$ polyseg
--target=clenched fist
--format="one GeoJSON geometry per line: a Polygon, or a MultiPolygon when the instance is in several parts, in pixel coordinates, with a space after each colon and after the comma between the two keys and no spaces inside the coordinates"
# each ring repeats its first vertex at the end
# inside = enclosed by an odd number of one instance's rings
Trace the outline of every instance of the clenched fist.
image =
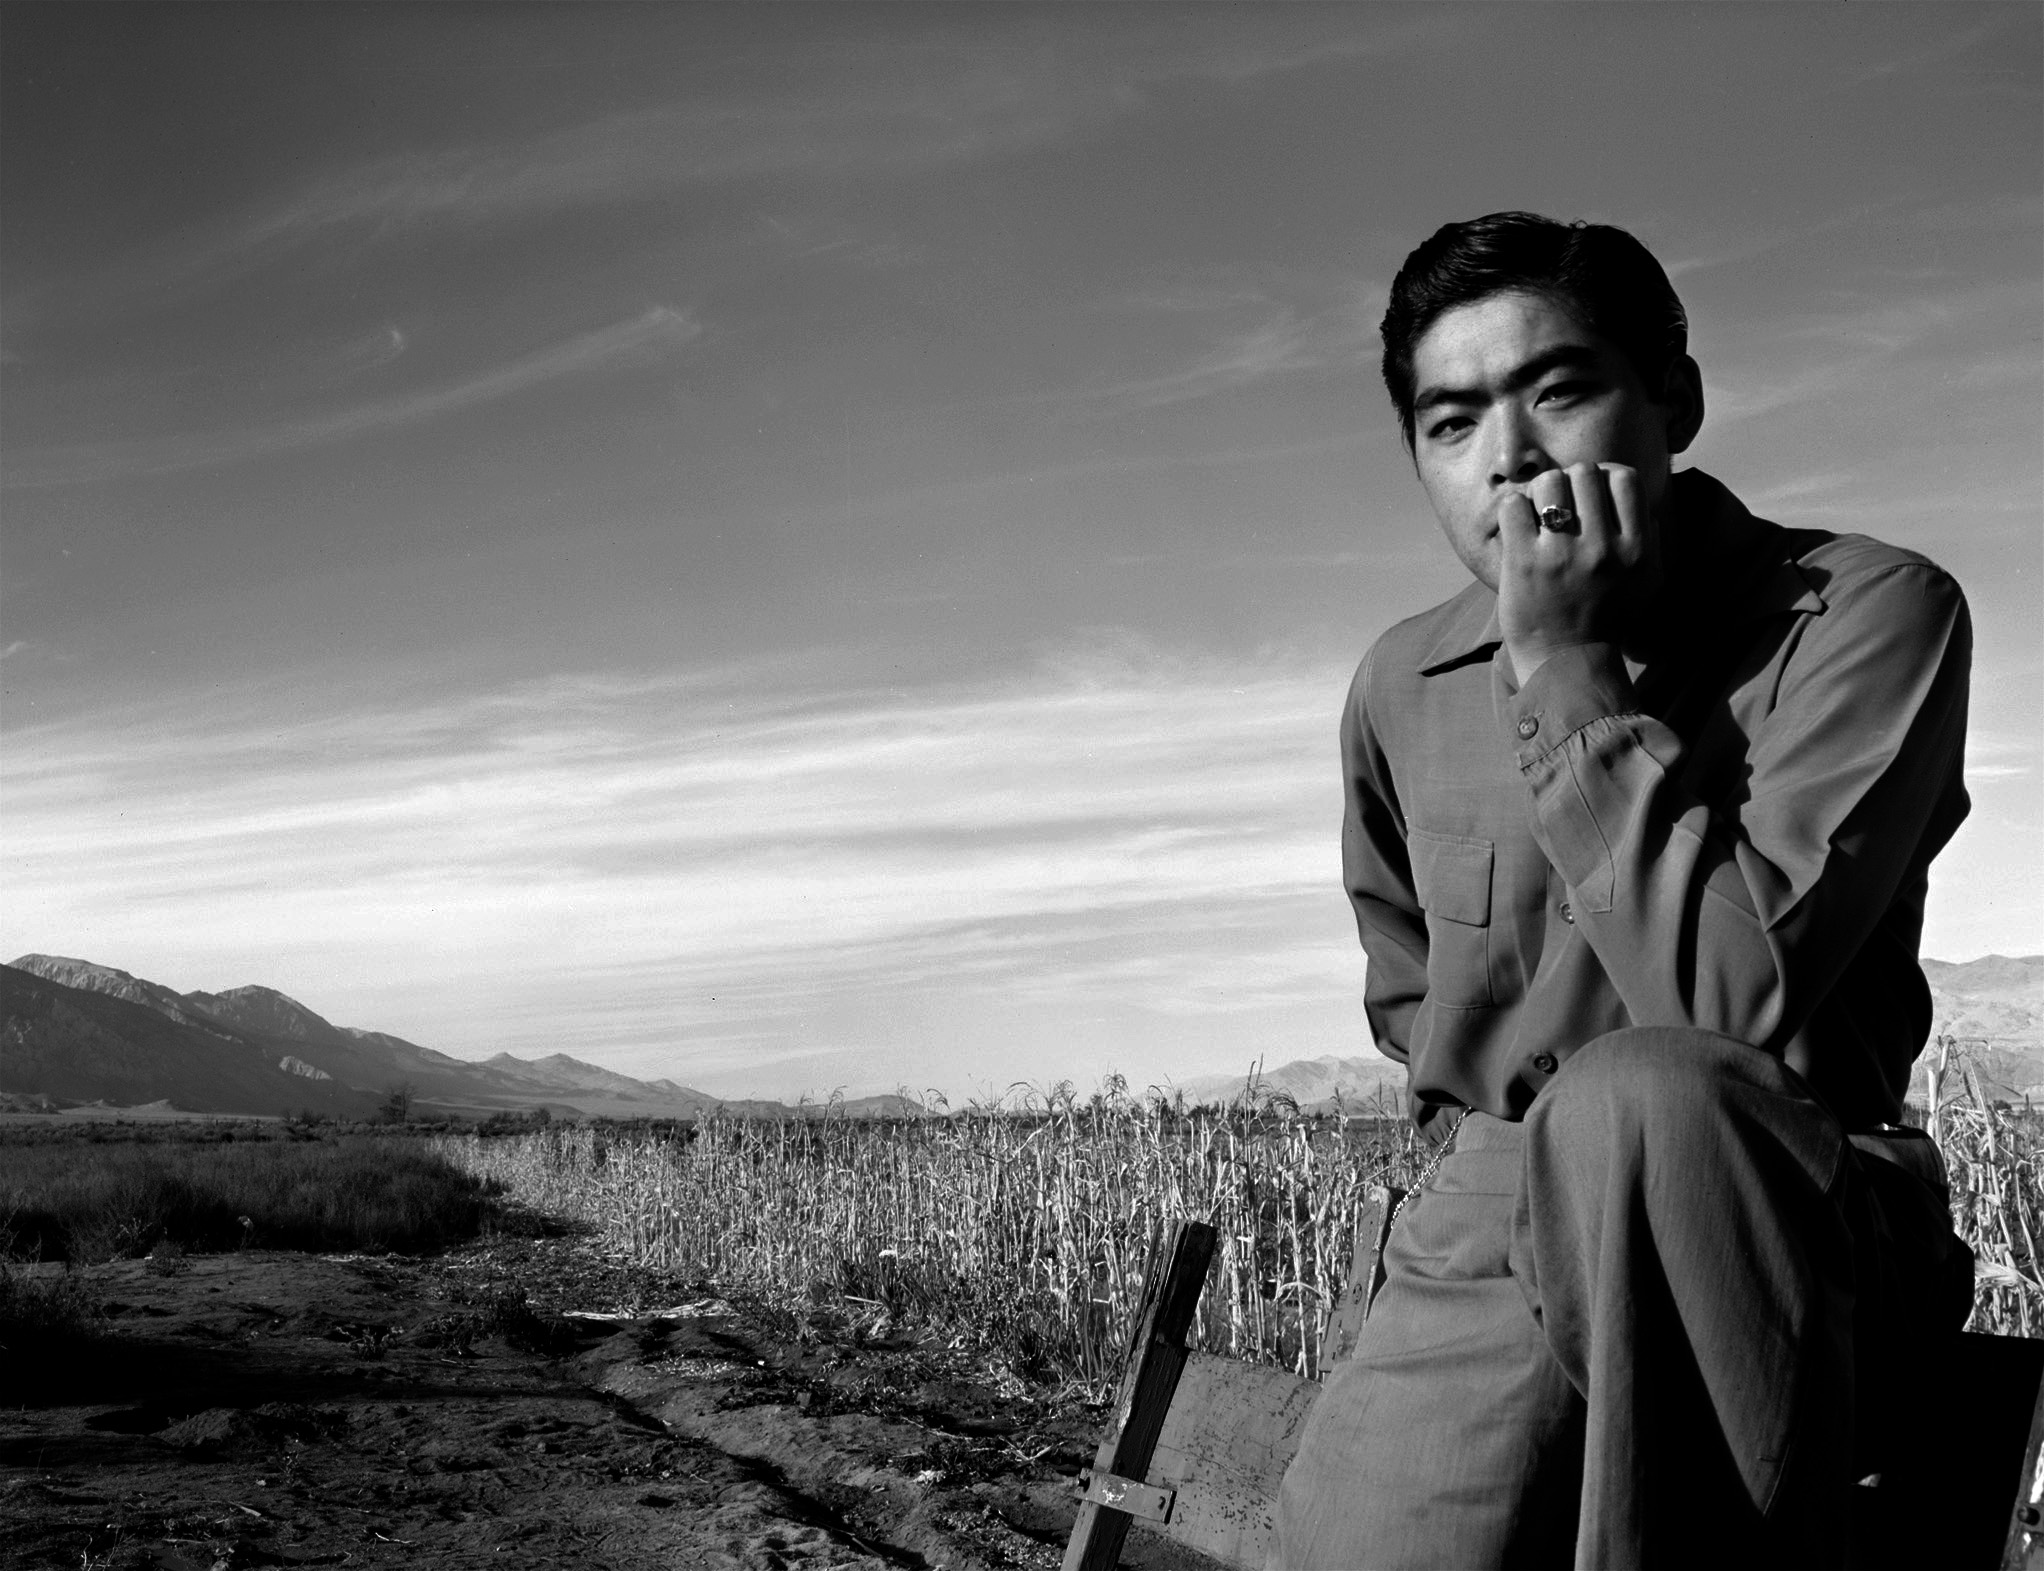
{"type": "Polygon", "coordinates": [[[1663,578],[1658,523],[1642,497],[1637,471],[1618,463],[1577,463],[1536,474],[1521,491],[1499,504],[1499,620],[1505,646],[1522,685],[1555,650],[1592,642],[1621,640],[1632,617],[1655,595],[1663,578]]]}

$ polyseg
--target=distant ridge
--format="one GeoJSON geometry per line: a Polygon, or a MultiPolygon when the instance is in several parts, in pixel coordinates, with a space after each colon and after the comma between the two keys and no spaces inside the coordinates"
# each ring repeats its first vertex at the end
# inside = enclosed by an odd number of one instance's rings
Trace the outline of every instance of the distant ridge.
{"type": "Polygon", "coordinates": [[[1338,1106],[1348,1114],[1367,1112],[1380,1105],[1393,1112],[1403,1112],[1407,1071],[1403,1065],[1382,1056],[1339,1057],[1330,1055],[1306,1060],[1295,1060],[1271,1069],[1246,1069],[1242,1074],[1202,1076],[1158,1087],[1167,1094],[1182,1092],[1188,1103],[1230,1102],[1239,1098],[1278,1095],[1290,1098],[1303,1111],[1332,1111],[1338,1106]]]}
{"type": "MultiPolygon", "coordinates": [[[[418,1110],[474,1117],[539,1109],[585,1117],[694,1119],[719,1111],[742,1116],[914,1116],[925,1109],[898,1095],[791,1106],[766,1100],[723,1100],[665,1078],[646,1082],[557,1053],[527,1061],[503,1052],[483,1062],[463,1060],[382,1032],[337,1026],[282,992],[261,985],[186,994],[112,967],[72,957],[31,953],[0,969],[0,1111],[11,1105],[168,1103],[183,1111],[274,1114],[309,1109],[344,1116],[371,1115],[395,1087],[407,1087],[418,1110]]],[[[2044,956],[1987,956],[1961,963],[1927,959],[1922,964],[1933,994],[1934,1034],[1957,1037],[1993,1094],[2044,1100],[2044,956]]],[[[1259,1072],[1258,1087],[1311,1111],[1403,1105],[1404,1066],[1372,1054],[1296,1060],[1259,1072]]],[[[1243,1073],[1196,1076],[1157,1087],[1195,1103],[1241,1097],[1250,1083],[1246,1064],[1243,1073]]]]}
{"type": "MultiPolygon", "coordinates": [[[[801,1116],[821,1110],[758,1101],[728,1102],[668,1079],[646,1082],[556,1053],[530,1062],[503,1052],[482,1063],[462,1060],[389,1034],[336,1025],[287,995],[262,985],[184,994],[118,969],[71,957],[28,953],[0,970],[0,1096],[74,1104],[167,1102],[184,1111],[278,1114],[306,1110],[367,1117],[401,1086],[419,1111],[474,1117],[544,1108],[556,1114],[588,1117],[696,1119],[720,1109],[757,1116],[801,1116]]],[[[873,1097],[838,1104],[835,1110],[852,1116],[903,1116],[923,1109],[902,1097],[873,1097]]]]}
{"type": "MultiPolygon", "coordinates": [[[[111,972],[108,988],[75,987],[21,967],[0,967],[0,1091],[65,1104],[100,1102],[126,1107],[165,1101],[183,1110],[270,1115],[303,1108],[331,1115],[361,1117],[373,1114],[379,1098],[332,1080],[314,1080],[277,1067],[282,1054],[262,1043],[135,998],[135,979],[111,972]]],[[[89,981],[96,978],[73,969],[64,973],[89,981]]]]}
{"type": "Polygon", "coordinates": [[[1988,1088],[1998,1095],[2044,1101],[2044,955],[2013,957],[1991,954],[1963,964],[1926,959],[1922,965],[1933,994],[1935,1035],[1953,1036],[1972,1057],[1988,1088]]]}
{"type": "MultiPolygon", "coordinates": [[[[1991,954],[1962,964],[1926,958],[1922,963],[1933,997],[1933,1036],[1950,1035],[1968,1052],[1992,1093],[2044,1102],[2044,955],[2013,957],[1991,954]]],[[[1290,1096],[1303,1111],[1365,1110],[1380,1099],[1402,1109],[1405,1090],[1405,1067],[1375,1054],[1351,1057],[1328,1056],[1293,1061],[1259,1072],[1200,1076],[1158,1087],[1167,1093],[1182,1092],[1188,1102],[1231,1101],[1250,1091],[1252,1073],[1261,1092],[1290,1096]]],[[[1920,1070],[1917,1095],[1923,1094],[1920,1070]]]]}

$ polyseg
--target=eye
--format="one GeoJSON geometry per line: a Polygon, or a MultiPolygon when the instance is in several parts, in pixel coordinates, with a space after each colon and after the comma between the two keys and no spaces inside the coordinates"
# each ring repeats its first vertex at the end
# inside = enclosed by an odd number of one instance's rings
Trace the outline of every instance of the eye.
{"type": "Polygon", "coordinates": [[[1452,440],[1474,425],[1474,421],[1466,415],[1449,415],[1429,424],[1425,432],[1429,440],[1438,442],[1452,440]]]}
{"type": "Polygon", "coordinates": [[[1566,379],[1542,386],[1536,402],[1547,404],[1560,404],[1565,405],[1581,401],[1596,391],[1595,383],[1582,379],[1566,379]]]}

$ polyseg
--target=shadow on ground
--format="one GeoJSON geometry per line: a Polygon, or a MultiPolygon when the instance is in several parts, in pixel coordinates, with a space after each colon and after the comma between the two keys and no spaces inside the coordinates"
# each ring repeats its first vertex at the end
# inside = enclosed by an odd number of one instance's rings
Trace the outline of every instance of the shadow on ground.
{"type": "MultiPolygon", "coordinates": [[[[91,1340],[8,1352],[7,1406],[0,1414],[0,1564],[72,1568],[428,1565],[436,1567],[1056,1567],[1104,1413],[1071,1397],[1029,1389],[959,1349],[886,1338],[725,1299],[604,1260],[587,1240],[556,1236],[477,1245],[429,1261],[249,1253],[91,1267],[107,1316],[91,1340]]],[[[1184,1550],[1137,1534],[1125,1563],[1164,1570],[1201,1564],[1184,1550]]]]}

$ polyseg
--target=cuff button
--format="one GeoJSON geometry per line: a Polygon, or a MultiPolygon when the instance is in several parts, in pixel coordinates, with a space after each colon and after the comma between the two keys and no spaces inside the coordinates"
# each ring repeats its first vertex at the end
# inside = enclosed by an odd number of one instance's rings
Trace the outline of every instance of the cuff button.
{"type": "Polygon", "coordinates": [[[1536,735],[1539,729],[1539,720],[1535,717],[1528,716],[1517,723],[1517,734],[1523,739],[1529,739],[1536,735]]]}
{"type": "Polygon", "coordinates": [[[1532,1060],[1534,1068],[1544,1075],[1553,1075],[1558,1070],[1558,1062],[1554,1054],[1543,1052],[1536,1055],[1532,1060]]]}

